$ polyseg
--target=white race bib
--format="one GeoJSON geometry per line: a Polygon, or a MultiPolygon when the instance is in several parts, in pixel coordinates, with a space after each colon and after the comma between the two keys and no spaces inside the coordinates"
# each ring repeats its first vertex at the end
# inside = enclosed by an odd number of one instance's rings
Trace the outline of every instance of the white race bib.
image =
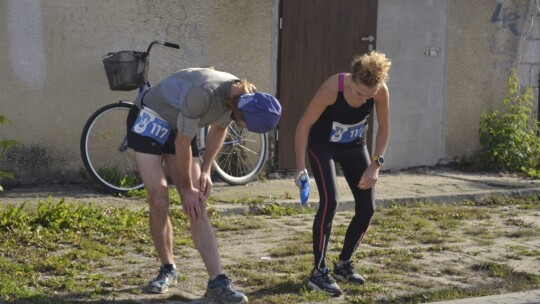
{"type": "Polygon", "coordinates": [[[132,131],[143,136],[151,137],[157,141],[162,145],[166,142],[172,130],[171,126],[155,112],[148,108],[143,108],[139,113],[135,122],[133,126],[132,131]]]}
{"type": "Polygon", "coordinates": [[[334,143],[348,143],[363,137],[363,133],[366,120],[365,119],[359,123],[353,124],[342,124],[338,122],[333,121],[332,128],[330,134],[329,142],[334,143]]]}

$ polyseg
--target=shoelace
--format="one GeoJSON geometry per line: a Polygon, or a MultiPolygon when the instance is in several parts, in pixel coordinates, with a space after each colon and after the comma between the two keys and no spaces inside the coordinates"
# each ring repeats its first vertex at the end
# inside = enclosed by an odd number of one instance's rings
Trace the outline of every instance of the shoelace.
{"type": "Polygon", "coordinates": [[[159,280],[166,279],[169,275],[170,270],[169,270],[165,268],[160,268],[159,275],[158,273],[158,278],[159,280]]]}
{"type": "Polygon", "coordinates": [[[226,287],[230,286],[231,280],[227,276],[223,275],[220,275],[213,280],[215,281],[209,282],[210,284],[215,286],[212,288],[219,287],[226,287]],[[218,282],[220,283],[217,283],[218,282]]]}
{"type": "Polygon", "coordinates": [[[226,276],[222,276],[224,277],[219,277],[219,280],[225,283],[226,284],[215,286],[218,287],[226,287],[224,288],[228,291],[227,295],[234,295],[238,293],[231,285],[231,279],[226,276]]]}
{"type": "Polygon", "coordinates": [[[353,275],[351,274],[354,274],[354,269],[352,265],[352,261],[348,261],[346,262],[337,268],[343,269],[346,273],[353,275]]]}
{"type": "Polygon", "coordinates": [[[330,273],[328,268],[322,268],[324,269],[319,269],[319,272],[315,275],[318,276],[324,281],[328,283],[332,283],[335,282],[331,276],[328,274],[330,273]]]}
{"type": "Polygon", "coordinates": [[[319,269],[319,274],[321,274],[323,276],[328,276],[330,272],[330,270],[326,267],[322,269],[319,269]]]}

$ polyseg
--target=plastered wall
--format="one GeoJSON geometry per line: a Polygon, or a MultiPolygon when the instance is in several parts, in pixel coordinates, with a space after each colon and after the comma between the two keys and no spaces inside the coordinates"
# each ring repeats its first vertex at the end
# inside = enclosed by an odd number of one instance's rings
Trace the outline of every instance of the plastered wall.
{"type": "MultiPolygon", "coordinates": [[[[275,92],[279,33],[277,25],[280,0],[159,0],[114,0],[0,0],[0,82],[2,86],[0,97],[0,113],[13,121],[8,125],[0,125],[0,139],[16,139],[20,145],[0,153],[0,170],[14,171],[18,184],[45,181],[80,181],[82,164],[79,153],[79,138],[85,121],[97,108],[120,99],[133,100],[136,92],[110,92],[102,63],[105,53],[123,50],[142,50],[154,39],[178,43],[182,49],[155,48],[151,56],[150,79],[155,82],[176,70],[187,67],[210,65],[250,80],[262,91],[275,92]]],[[[499,108],[505,95],[505,86],[509,71],[514,66],[518,67],[521,84],[533,86],[538,97],[538,75],[540,71],[540,18],[537,0],[380,0],[378,9],[377,48],[389,55],[393,62],[389,84],[391,95],[391,139],[387,154],[386,169],[400,169],[418,166],[431,166],[471,154],[480,147],[478,138],[479,118],[482,112],[499,108]]]]}
{"type": "MultiPolygon", "coordinates": [[[[480,148],[478,131],[479,127],[479,117],[483,111],[492,111],[501,107],[503,99],[506,95],[506,84],[510,70],[514,67],[519,68],[518,53],[520,42],[528,38],[523,35],[530,6],[536,1],[508,0],[501,1],[483,0],[468,1],[464,0],[453,0],[449,2],[448,33],[448,54],[446,80],[444,122],[444,132],[445,144],[442,158],[447,160],[458,159],[465,155],[470,155],[480,148]]],[[[527,49],[538,54],[540,49],[527,49]]]]}
{"type": "Polygon", "coordinates": [[[443,122],[446,46],[447,15],[448,1],[440,0],[386,1],[379,1],[379,6],[377,34],[377,46],[378,50],[387,54],[392,61],[392,65],[388,85],[390,92],[390,116],[391,130],[390,141],[386,155],[387,162],[384,169],[401,169],[424,165],[435,165],[440,158],[443,142],[443,122]]]}
{"type": "Polygon", "coordinates": [[[415,0],[408,1],[381,0],[379,4],[377,38],[377,49],[389,55],[393,62],[388,84],[391,95],[391,138],[387,153],[387,169],[400,169],[418,166],[431,166],[455,160],[471,155],[480,148],[478,132],[480,115],[485,111],[499,109],[506,94],[507,79],[512,68],[518,68],[521,84],[533,87],[538,97],[538,75],[540,71],[540,20],[538,0],[415,0]]]}
{"type": "Polygon", "coordinates": [[[10,125],[0,125],[0,139],[16,139],[21,144],[4,152],[0,161],[0,170],[14,171],[18,183],[31,183],[35,181],[76,181],[81,179],[79,171],[82,167],[79,151],[79,139],[85,121],[97,108],[120,99],[133,100],[137,92],[111,92],[109,88],[102,62],[103,57],[106,53],[122,50],[144,50],[152,40],[164,40],[180,44],[180,50],[156,47],[151,51],[150,79],[155,82],[181,68],[210,65],[251,81],[262,91],[272,91],[272,54],[273,6],[272,0],[220,0],[164,1],[124,0],[120,1],[68,0],[43,1],[37,0],[2,0],[0,6],[0,57],[2,93],[0,97],[0,113],[12,121],[10,125]]]}
{"type": "Polygon", "coordinates": [[[539,88],[540,84],[540,1],[538,0],[528,2],[529,4],[527,14],[524,18],[525,22],[524,21],[523,29],[520,33],[520,39],[518,47],[518,52],[515,65],[518,67],[518,75],[520,78],[520,84],[522,87],[527,86],[533,88],[534,94],[538,99],[539,104],[540,102],[539,88]]]}

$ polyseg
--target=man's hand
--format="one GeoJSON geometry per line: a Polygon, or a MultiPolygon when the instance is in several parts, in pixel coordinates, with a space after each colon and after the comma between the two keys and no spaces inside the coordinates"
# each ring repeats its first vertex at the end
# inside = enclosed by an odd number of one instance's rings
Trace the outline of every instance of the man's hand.
{"type": "Polygon", "coordinates": [[[195,188],[185,189],[181,191],[181,200],[184,212],[189,216],[191,221],[196,220],[201,214],[200,203],[205,201],[203,193],[195,188]]]}
{"type": "Polygon", "coordinates": [[[210,174],[209,173],[201,172],[200,183],[200,189],[204,198],[203,202],[205,202],[211,194],[213,185],[210,174]]]}

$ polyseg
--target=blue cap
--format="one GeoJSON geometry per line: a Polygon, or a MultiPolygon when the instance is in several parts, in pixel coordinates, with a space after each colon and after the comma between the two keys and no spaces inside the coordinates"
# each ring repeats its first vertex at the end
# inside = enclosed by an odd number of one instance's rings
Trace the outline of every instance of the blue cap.
{"type": "Polygon", "coordinates": [[[242,114],[248,130],[257,133],[265,133],[276,127],[281,115],[281,106],[278,100],[270,94],[257,92],[255,93],[249,93],[241,95],[238,103],[238,107],[242,114]]]}

